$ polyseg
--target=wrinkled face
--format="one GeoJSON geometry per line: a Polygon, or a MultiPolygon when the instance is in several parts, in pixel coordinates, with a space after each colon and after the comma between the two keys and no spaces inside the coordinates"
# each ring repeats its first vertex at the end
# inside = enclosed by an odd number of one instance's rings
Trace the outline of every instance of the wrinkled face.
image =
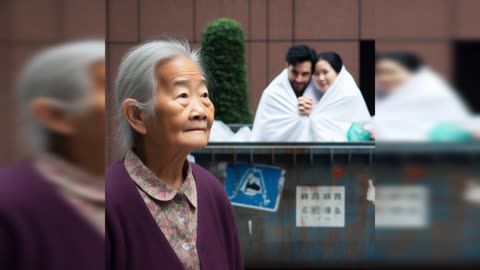
{"type": "Polygon", "coordinates": [[[210,131],[214,117],[214,107],[209,97],[209,93],[206,85],[206,81],[200,70],[194,62],[187,57],[181,56],[158,65],[156,75],[157,81],[155,117],[146,123],[147,135],[149,140],[159,146],[174,146],[179,150],[188,152],[205,147],[208,142],[210,131]]]}
{"type": "Polygon", "coordinates": [[[389,93],[393,91],[398,87],[405,83],[411,78],[413,74],[408,70],[404,67],[398,63],[392,60],[384,59],[385,60],[380,60],[376,62],[376,75],[375,73],[376,82],[382,92],[383,91],[389,93]]]}
{"type": "Polygon", "coordinates": [[[312,74],[311,69],[313,64],[309,61],[304,61],[306,62],[298,63],[294,66],[295,65],[290,65],[287,67],[288,71],[288,77],[291,85],[295,92],[300,93],[304,91],[310,81],[312,74]]]}
{"type": "Polygon", "coordinates": [[[334,82],[337,77],[337,73],[336,72],[328,62],[324,60],[320,60],[316,63],[315,68],[315,81],[317,85],[322,92],[326,92],[328,89],[334,82]]]}

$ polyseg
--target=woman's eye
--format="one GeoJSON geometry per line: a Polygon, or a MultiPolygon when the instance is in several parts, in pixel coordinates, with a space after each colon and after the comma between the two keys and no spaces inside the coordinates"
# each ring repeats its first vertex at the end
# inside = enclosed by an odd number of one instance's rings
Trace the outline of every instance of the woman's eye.
{"type": "Polygon", "coordinates": [[[201,96],[201,97],[206,98],[210,97],[209,96],[208,93],[203,93],[201,96]]]}
{"type": "Polygon", "coordinates": [[[189,96],[185,93],[180,94],[178,97],[181,98],[186,98],[189,96]]]}

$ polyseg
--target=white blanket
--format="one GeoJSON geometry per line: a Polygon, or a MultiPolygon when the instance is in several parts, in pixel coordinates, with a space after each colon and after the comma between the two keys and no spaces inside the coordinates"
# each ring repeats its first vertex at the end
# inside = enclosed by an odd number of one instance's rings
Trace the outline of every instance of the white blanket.
{"type": "MultiPolygon", "coordinates": [[[[328,88],[326,92],[314,107],[310,117],[312,133],[312,141],[327,141],[342,142],[347,141],[346,135],[353,121],[354,122],[362,122],[370,119],[370,115],[362,95],[353,78],[344,66],[340,72],[332,85],[328,88]]],[[[313,91],[320,91],[316,89],[307,89],[305,95],[313,97],[313,91]]]]}
{"type": "Polygon", "coordinates": [[[375,141],[427,141],[429,132],[438,124],[444,122],[461,122],[468,118],[469,113],[465,105],[453,89],[439,76],[427,68],[423,68],[409,81],[401,86],[388,96],[382,99],[376,100],[376,116],[374,120],[375,132],[375,141]]]}
{"type": "Polygon", "coordinates": [[[303,94],[309,96],[313,99],[314,106],[310,116],[299,115],[297,98],[288,80],[288,69],[283,70],[281,74],[276,77],[263,93],[256,114],[251,136],[251,141],[301,142],[338,141],[347,141],[346,134],[352,122],[368,120],[370,116],[362,96],[353,79],[344,66],[335,81],[325,94],[321,95],[314,82],[314,77],[303,94]]]}
{"type": "Polygon", "coordinates": [[[212,125],[210,132],[209,142],[248,142],[250,137],[251,129],[247,126],[243,126],[235,133],[231,130],[229,126],[225,124],[221,121],[215,120],[212,125]]]}
{"type": "MultiPolygon", "coordinates": [[[[311,142],[310,121],[308,117],[299,115],[297,102],[297,98],[291,85],[288,79],[288,70],[284,69],[270,84],[263,92],[257,109],[250,139],[254,141],[297,142],[311,142]]],[[[307,88],[312,88],[313,84],[311,81],[307,88]]]]}

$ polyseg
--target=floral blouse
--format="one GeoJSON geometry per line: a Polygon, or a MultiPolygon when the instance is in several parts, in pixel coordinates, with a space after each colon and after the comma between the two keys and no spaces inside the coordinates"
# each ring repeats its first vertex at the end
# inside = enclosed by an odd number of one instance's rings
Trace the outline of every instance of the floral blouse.
{"type": "Polygon", "coordinates": [[[149,169],[143,163],[133,151],[129,151],[126,156],[124,162],[125,167],[130,176],[135,182],[140,193],[147,207],[161,230],[182,263],[187,270],[200,269],[200,264],[196,246],[197,238],[197,194],[195,180],[189,162],[185,161],[184,168],[184,172],[186,176],[179,191],[170,188],[149,169]]]}

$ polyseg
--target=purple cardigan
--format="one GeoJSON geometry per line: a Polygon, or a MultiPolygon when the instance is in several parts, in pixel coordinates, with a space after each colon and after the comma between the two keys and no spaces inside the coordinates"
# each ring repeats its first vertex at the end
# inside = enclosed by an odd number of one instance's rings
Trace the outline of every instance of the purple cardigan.
{"type": "Polygon", "coordinates": [[[23,162],[15,166],[0,171],[0,269],[27,270],[93,269],[98,270],[105,268],[105,259],[104,254],[105,247],[104,238],[61,197],[50,183],[40,175],[30,162],[23,162]]]}
{"type": "MultiPolygon", "coordinates": [[[[124,270],[163,269],[169,270],[184,269],[182,264],[150,213],[137,189],[135,184],[124,167],[122,159],[107,169],[106,178],[106,207],[107,253],[107,269],[124,270]]],[[[210,173],[196,164],[191,163],[193,174],[195,178],[198,197],[198,226],[197,247],[201,268],[205,270],[241,270],[243,266],[236,222],[232,207],[220,182],[210,173]]]]}

